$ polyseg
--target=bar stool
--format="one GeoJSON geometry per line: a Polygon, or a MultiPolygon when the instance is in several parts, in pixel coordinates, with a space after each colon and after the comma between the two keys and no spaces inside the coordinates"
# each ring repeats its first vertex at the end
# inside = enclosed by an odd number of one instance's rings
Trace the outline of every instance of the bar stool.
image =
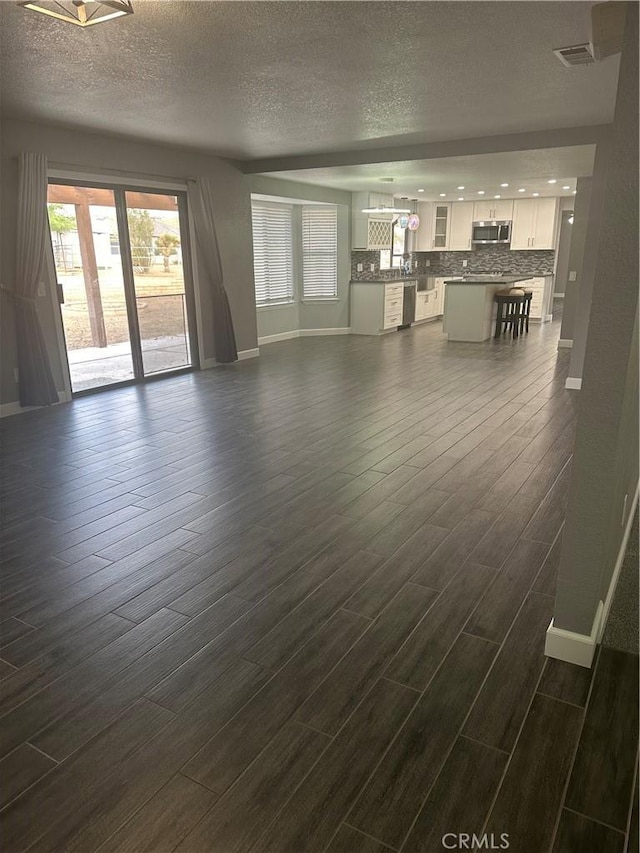
{"type": "Polygon", "coordinates": [[[524,331],[529,332],[529,321],[533,292],[528,290],[524,290],[524,296],[525,300],[520,323],[520,334],[524,331]]]}
{"type": "Polygon", "coordinates": [[[495,332],[494,337],[499,338],[503,331],[507,330],[511,332],[514,338],[518,337],[521,326],[525,308],[525,292],[519,288],[506,289],[508,290],[497,291],[494,296],[494,300],[497,304],[497,311],[495,332]]]}

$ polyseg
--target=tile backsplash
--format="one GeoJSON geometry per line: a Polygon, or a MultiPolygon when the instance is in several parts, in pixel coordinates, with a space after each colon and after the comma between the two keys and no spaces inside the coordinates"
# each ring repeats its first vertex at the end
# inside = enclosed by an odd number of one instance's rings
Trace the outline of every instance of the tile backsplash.
{"type": "MultiPolygon", "coordinates": [[[[513,251],[504,246],[483,246],[471,251],[439,252],[416,252],[411,255],[411,265],[413,274],[440,276],[482,273],[523,274],[540,275],[554,273],[555,250],[543,250],[513,251]],[[463,267],[463,260],[467,260],[467,266],[463,267]],[[428,258],[430,266],[425,265],[428,258]]],[[[398,277],[398,270],[379,270],[379,251],[352,251],[351,276],[354,281],[374,277],[383,279],[398,277]],[[358,263],[363,263],[364,271],[360,273],[355,269],[358,263]],[[374,274],[370,271],[370,263],[375,264],[376,270],[374,274]]]]}

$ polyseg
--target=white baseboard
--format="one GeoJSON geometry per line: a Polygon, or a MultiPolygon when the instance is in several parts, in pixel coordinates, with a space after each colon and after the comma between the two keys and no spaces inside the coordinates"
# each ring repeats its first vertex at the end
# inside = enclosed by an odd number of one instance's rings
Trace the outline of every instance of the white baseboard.
{"type": "Polygon", "coordinates": [[[634,519],[639,496],[638,487],[637,485],[629,511],[624,533],[612,575],[611,580],[606,599],[604,603],[602,618],[599,635],[597,641],[601,641],[609,614],[621,570],[625,555],[634,519]]]}
{"type": "Polygon", "coordinates": [[[299,334],[299,330],[292,330],[286,332],[270,335],[258,337],[258,345],[260,346],[271,343],[298,338],[299,334]]]}
{"type": "Polygon", "coordinates": [[[200,362],[200,369],[203,370],[209,369],[217,366],[216,360],[212,358],[208,359],[202,359],[200,362]]]}
{"type": "Polygon", "coordinates": [[[314,336],[337,335],[347,335],[351,333],[350,327],[338,327],[336,328],[312,329],[303,329],[299,330],[299,337],[314,336]]]}
{"type": "MultiPolygon", "coordinates": [[[[40,406],[21,406],[20,401],[14,401],[8,403],[0,404],[0,419],[3,418],[48,407],[40,406]]],[[[58,393],[58,404],[70,402],[72,398],[72,394],[70,392],[60,391],[58,393]]]]}
{"type": "Polygon", "coordinates": [[[542,316],[542,321],[543,323],[550,322],[553,320],[553,314],[546,314],[542,316]]]}
{"type": "Polygon", "coordinates": [[[568,390],[581,390],[582,378],[574,377],[568,377],[565,382],[565,388],[568,390]]]}
{"type": "Polygon", "coordinates": [[[558,344],[558,348],[564,348],[571,349],[573,346],[573,339],[559,339],[558,344]]]}
{"type": "Polygon", "coordinates": [[[352,330],[348,327],[341,327],[337,328],[292,330],[285,332],[267,336],[259,337],[258,342],[259,346],[266,344],[302,337],[313,336],[341,335],[350,334],[352,330]]]}
{"type": "Polygon", "coordinates": [[[598,640],[601,635],[601,628],[603,619],[604,605],[600,600],[595,616],[590,635],[584,635],[562,629],[556,628],[552,619],[546,634],[545,647],[545,655],[554,658],[583,667],[590,668],[592,664],[598,640]]]}

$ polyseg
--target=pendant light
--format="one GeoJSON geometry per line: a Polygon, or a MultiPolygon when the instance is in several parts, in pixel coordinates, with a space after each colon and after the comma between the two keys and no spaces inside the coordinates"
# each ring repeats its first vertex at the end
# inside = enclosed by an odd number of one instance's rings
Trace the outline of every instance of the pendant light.
{"type": "Polygon", "coordinates": [[[19,0],[18,5],[28,9],[84,28],[98,23],[133,14],[132,2],[128,0],[19,0]]]}

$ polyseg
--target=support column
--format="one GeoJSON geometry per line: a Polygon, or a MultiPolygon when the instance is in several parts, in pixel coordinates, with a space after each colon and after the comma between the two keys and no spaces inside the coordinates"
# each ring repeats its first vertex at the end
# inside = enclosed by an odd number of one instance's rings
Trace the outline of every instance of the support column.
{"type": "Polygon", "coordinates": [[[107,347],[107,340],[95,252],[89,205],[85,204],[75,204],[75,209],[80,249],[92,340],[94,346],[102,348],[107,347]]]}
{"type": "MultiPolygon", "coordinates": [[[[594,253],[593,288],[584,359],[570,491],[563,540],[553,621],[547,635],[546,654],[588,666],[600,639],[624,549],[638,485],[638,133],[638,6],[629,2],[615,113],[610,144],[599,237],[594,253]]],[[[588,230],[582,284],[588,271],[590,226],[588,230]]]]}

